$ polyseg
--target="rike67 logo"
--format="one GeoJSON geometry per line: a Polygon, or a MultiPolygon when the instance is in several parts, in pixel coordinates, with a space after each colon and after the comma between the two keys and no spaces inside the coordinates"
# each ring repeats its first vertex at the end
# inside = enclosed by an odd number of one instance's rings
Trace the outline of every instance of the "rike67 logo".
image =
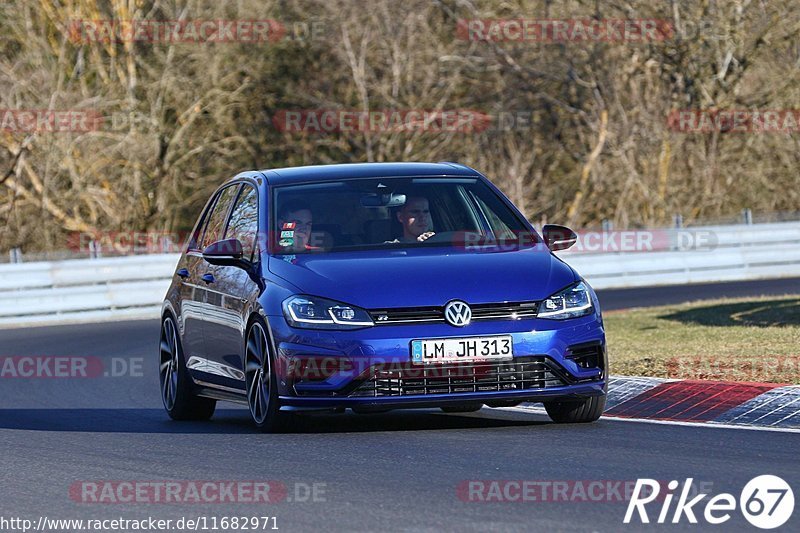
{"type": "MultiPolygon", "coordinates": [[[[652,510],[660,509],[655,523],[662,524],[670,522],[674,524],[680,523],[684,518],[691,524],[698,524],[698,515],[708,523],[716,525],[727,522],[737,507],[737,499],[733,494],[723,493],[711,497],[703,506],[701,502],[709,495],[701,493],[689,499],[693,478],[687,478],[681,490],[675,508],[671,508],[674,496],[678,494],[679,483],[676,479],[667,484],[668,492],[664,495],[659,494],[661,486],[657,480],[649,479],[638,479],[629,502],[623,522],[629,524],[637,513],[641,523],[650,523],[651,519],[646,505],[656,502],[652,510]]],[[[781,478],[773,475],[762,475],[754,478],[745,485],[738,499],[739,510],[749,523],[761,529],[774,529],[786,523],[792,515],[794,508],[794,496],[790,485],[781,478]]]]}

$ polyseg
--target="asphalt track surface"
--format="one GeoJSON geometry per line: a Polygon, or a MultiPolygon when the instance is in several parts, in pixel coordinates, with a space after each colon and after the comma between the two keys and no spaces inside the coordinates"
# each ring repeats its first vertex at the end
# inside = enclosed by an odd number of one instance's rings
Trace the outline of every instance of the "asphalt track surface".
{"type": "Polygon", "coordinates": [[[780,296],[790,294],[800,294],[800,278],[784,278],[730,282],[710,283],[656,287],[616,289],[597,290],[603,311],[607,311],[638,307],[643,307],[674,304],[693,301],[726,298],[760,296],[780,296]]]}
{"type": "MultiPolygon", "coordinates": [[[[247,410],[222,402],[211,422],[177,423],[169,420],[161,407],[155,358],[158,330],[155,320],[0,330],[0,355],[92,356],[102,359],[104,371],[124,375],[77,379],[0,379],[0,473],[3,483],[0,517],[38,518],[160,518],[246,516],[275,516],[280,531],[334,530],[377,531],[627,531],[654,530],[653,525],[623,524],[626,502],[487,502],[463,501],[457,487],[468,480],[630,481],[645,477],[665,481],[691,478],[714,494],[729,492],[737,498],[746,482],[758,475],[775,473],[791,484],[800,500],[800,434],[736,429],[642,423],[605,419],[590,425],[557,426],[541,415],[511,410],[484,409],[475,414],[453,415],[431,410],[369,415],[308,415],[297,418],[293,432],[265,436],[252,430],[247,410]],[[110,504],[79,503],[70,498],[69,487],[78,481],[129,481],[204,480],[222,481],[277,480],[288,488],[287,500],[272,504],[168,504],[146,503],[110,504]],[[317,501],[306,501],[307,487],[318,485],[317,501]],[[141,362],[141,372],[129,367],[141,362]]],[[[612,309],[675,300],[676,290],[636,289],[630,292],[602,291],[600,301],[612,309]]],[[[797,293],[797,281],[782,280],[771,285],[704,288],[710,296],[797,293]]],[[[723,527],[725,531],[757,531],[736,511],[723,527]]],[[[677,526],[658,526],[654,529],[709,530],[708,524],[690,525],[685,519],[677,526]]],[[[702,298],[700,289],[685,290],[685,301],[702,298]]],[[[797,511],[785,528],[796,531],[799,518],[797,511]]],[[[648,508],[654,521],[660,505],[648,508]]]]}

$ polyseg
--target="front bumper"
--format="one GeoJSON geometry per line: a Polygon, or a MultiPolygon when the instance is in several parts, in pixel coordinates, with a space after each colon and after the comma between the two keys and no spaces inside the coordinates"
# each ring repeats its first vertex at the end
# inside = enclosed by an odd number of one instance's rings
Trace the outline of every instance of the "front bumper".
{"type": "Polygon", "coordinates": [[[481,321],[459,328],[443,324],[377,326],[353,331],[327,331],[290,328],[282,316],[269,316],[269,323],[277,354],[276,364],[280,400],[282,407],[302,409],[351,407],[402,408],[435,407],[459,403],[512,404],[521,402],[578,399],[605,394],[607,386],[607,361],[603,323],[598,313],[578,319],[562,321],[538,319],[481,321]],[[421,375],[410,376],[416,381],[402,381],[406,376],[397,373],[396,378],[409,386],[392,388],[372,396],[363,395],[363,384],[375,378],[382,369],[410,368],[410,342],[415,339],[498,335],[511,334],[515,357],[506,364],[513,365],[534,359],[543,363],[557,378],[531,384],[529,374],[513,376],[495,387],[481,387],[478,380],[467,381],[473,387],[452,387],[444,393],[418,385],[421,375]],[[593,360],[580,359],[587,350],[596,354],[593,360]],[[518,384],[520,379],[527,379],[522,390],[518,384]]]}
{"type": "Polygon", "coordinates": [[[480,393],[459,393],[448,395],[412,395],[399,397],[365,398],[344,397],[340,398],[332,398],[281,396],[280,401],[282,406],[301,409],[327,408],[349,408],[356,407],[398,409],[403,408],[429,408],[468,403],[505,404],[511,405],[524,402],[534,402],[576,400],[605,395],[606,391],[605,383],[598,382],[589,384],[573,385],[545,390],[480,393]]]}

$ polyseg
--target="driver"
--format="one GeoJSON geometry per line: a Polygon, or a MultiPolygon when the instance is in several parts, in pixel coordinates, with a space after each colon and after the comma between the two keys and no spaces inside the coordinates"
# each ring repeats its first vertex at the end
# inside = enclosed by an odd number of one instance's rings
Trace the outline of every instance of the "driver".
{"type": "Polygon", "coordinates": [[[420,242],[426,240],[434,235],[430,213],[429,202],[427,198],[420,196],[409,196],[402,208],[396,214],[397,219],[401,224],[403,231],[403,237],[397,242],[420,242]]]}

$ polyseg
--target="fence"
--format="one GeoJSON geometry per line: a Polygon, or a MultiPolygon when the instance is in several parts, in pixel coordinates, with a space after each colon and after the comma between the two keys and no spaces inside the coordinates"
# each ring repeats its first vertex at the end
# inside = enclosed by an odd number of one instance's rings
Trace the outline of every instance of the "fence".
{"type": "MultiPolygon", "coordinates": [[[[575,268],[597,289],[800,276],[800,221],[779,223],[693,228],[713,237],[712,242],[681,244],[681,229],[660,231],[659,246],[649,250],[590,253],[575,251],[558,252],[559,256],[575,268]]],[[[0,265],[0,324],[70,321],[87,321],[138,317],[156,317],[178,258],[177,254],[156,254],[113,258],[71,260],[0,265]]]]}

